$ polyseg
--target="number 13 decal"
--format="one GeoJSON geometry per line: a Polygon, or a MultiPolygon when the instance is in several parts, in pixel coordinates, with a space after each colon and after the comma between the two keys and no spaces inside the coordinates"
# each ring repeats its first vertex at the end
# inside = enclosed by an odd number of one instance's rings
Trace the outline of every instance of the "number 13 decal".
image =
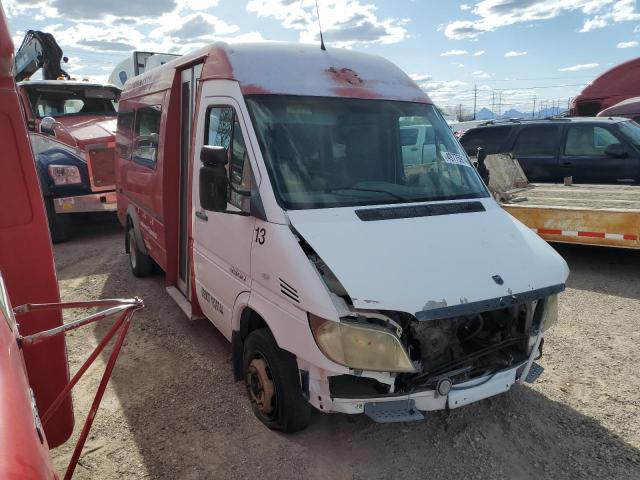
{"type": "Polygon", "coordinates": [[[255,231],[256,233],[255,238],[255,242],[261,245],[263,245],[265,242],[266,230],[263,228],[256,228],[255,231]]]}

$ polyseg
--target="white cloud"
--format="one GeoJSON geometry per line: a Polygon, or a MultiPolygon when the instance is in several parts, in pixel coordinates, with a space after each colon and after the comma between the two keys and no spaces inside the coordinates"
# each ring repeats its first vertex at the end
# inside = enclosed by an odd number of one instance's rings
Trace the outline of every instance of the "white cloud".
{"type": "Polygon", "coordinates": [[[445,52],[444,52],[439,55],[443,57],[446,56],[455,56],[466,55],[468,52],[465,50],[450,50],[445,52]]]}
{"type": "Polygon", "coordinates": [[[639,42],[637,41],[629,41],[625,42],[619,42],[616,46],[617,48],[622,49],[630,48],[635,47],[639,45],[639,42]]]}
{"type": "Polygon", "coordinates": [[[463,4],[459,6],[462,11],[466,11],[471,10],[472,6],[468,4],[463,4]]]}
{"type": "Polygon", "coordinates": [[[486,53],[485,50],[478,50],[480,51],[476,51],[473,55],[474,56],[480,56],[485,54],[486,53]]]}
{"type": "Polygon", "coordinates": [[[490,78],[490,75],[487,73],[481,70],[477,70],[479,71],[473,71],[471,75],[476,78],[483,79],[490,78]]]}
{"type": "Polygon", "coordinates": [[[411,79],[413,80],[417,83],[424,82],[428,81],[432,79],[432,75],[422,74],[410,74],[411,79]]]}
{"type": "Polygon", "coordinates": [[[475,38],[484,33],[515,24],[552,19],[560,15],[570,12],[579,12],[589,17],[580,31],[584,32],[603,27],[611,23],[640,20],[640,13],[636,12],[635,0],[480,0],[469,11],[475,17],[470,20],[455,20],[446,25],[444,30],[447,37],[451,39],[470,39],[475,38]]]}
{"type": "MultiPolygon", "coordinates": [[[[386,18],[382,19],[378,17],[375,5],[358,0],[325,0],[319,4],[325,42],[339,46],[348,47],[358,44],[391,44],[399,42],[408,37],[408,32],[405,26],[409,20],[405,19],[386,18]]],[[[284,28],[300,31],[300,41],[308,43],[319,42],[318,25],[315,7],[315,0],[250,0],[246,7],[247,11],[254,13],[259,17],[270,17],[280,21],[284,28]]]]}
{"type": "Polygon", "coordinates": [[[504,56],[509,58],[510,57],[516,57],[523,56],[527,55],[528,52],[524,51],[507,51],[504,56]]]}
{"type": "Polygon", "coordinates": [[[461,63],[453,62],[452,61],[452,65],[453,65],[459,68],[464,68],[465,65],[461,63]]]}
{"type": "Polygon", "coordinates": [[[579,64],[567,67],[561,68],[560,67],[559,71],[566,72],[572,72],[595,68],[599,67],[599,63],[589,63],[587,64],[579,64]]]}

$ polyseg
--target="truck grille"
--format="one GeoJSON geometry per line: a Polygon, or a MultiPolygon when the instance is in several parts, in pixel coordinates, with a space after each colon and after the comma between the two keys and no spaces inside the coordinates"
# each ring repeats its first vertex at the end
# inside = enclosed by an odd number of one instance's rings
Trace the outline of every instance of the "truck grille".
{"type": "Polygon", "coordinates": [[[101,145],[91,146],[87,147],[88,166],[92,190],[109,190],[114,188],[115,182],[115,148],[107,145],[101,145]]]}

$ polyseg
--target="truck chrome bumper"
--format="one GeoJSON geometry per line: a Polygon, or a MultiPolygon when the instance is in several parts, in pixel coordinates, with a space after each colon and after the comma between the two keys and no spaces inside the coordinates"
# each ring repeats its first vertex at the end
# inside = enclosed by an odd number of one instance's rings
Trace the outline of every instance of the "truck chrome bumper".
{"type": "Polygon", "coordinates": [[[100,212],[111,212],[117,210],[116,192],[103,192],[79,196],[72,197],[56,198],[53,200],[56,213],[77,213],[100,212]]]}

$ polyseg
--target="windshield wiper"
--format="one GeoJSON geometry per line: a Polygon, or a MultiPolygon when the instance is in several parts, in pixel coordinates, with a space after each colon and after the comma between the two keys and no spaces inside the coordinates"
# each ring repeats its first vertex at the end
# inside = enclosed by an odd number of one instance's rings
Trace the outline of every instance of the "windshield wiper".
{"type": "Polygon", "coordinates": [[[396,199],[401,201],[405,203],[410,203],[411,200],[399,195],[389,191],[385,190],[354,187],[342,187],[338,188],[327,189],[325,193],[336,193],[337,191],[346,190],[358,191],[367,192],[381,193],[386,194],[395,198],[396,199]]]}

